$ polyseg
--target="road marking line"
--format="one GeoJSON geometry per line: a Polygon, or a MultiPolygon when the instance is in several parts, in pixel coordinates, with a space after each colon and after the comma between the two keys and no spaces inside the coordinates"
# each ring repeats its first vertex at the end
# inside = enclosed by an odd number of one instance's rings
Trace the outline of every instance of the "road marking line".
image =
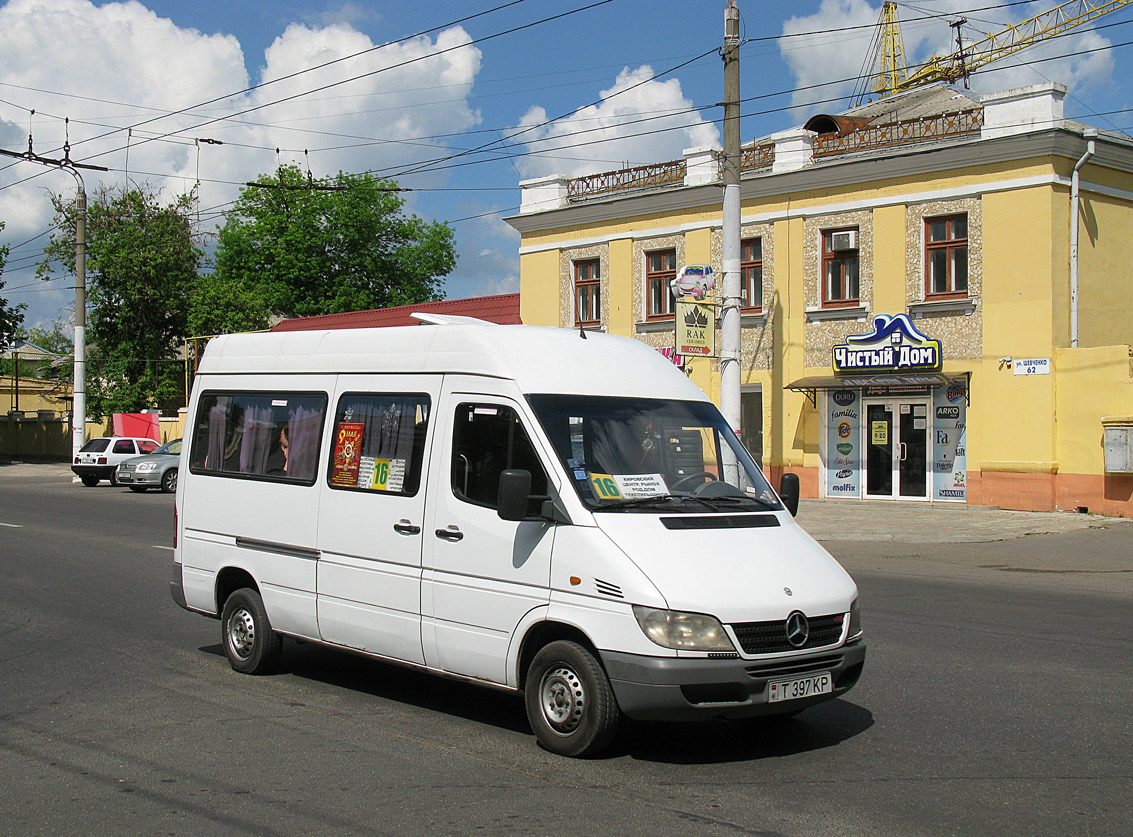
{"type": "Polygon", "coordinates": [[[23,526],[19,524],[1,523],[0,522],[0,526],[11,528],[23,528],[23,526]]]}
{"type": "Polygon", "coordinates": [[[153,548],[158,549],[173,551],[174,547],[163,545],[153,545],[153,548]]]}

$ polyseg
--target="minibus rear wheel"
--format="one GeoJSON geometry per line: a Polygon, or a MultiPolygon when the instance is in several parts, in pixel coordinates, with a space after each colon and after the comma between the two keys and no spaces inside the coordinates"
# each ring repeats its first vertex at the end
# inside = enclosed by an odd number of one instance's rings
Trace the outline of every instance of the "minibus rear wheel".
{"type": "Polygon", "coordinates": [[[225,602],[222,613],[222,637],[224,650],[232,668],[238,672],[255,675],[269,673],[273,670],[281,649],[281,639],[272,629],[260,596],[253,588],[241,588],[232,593],[225,602]]]}
{"type": "Polygon", "coordinates": [[[529,721],[541,745],[551,752],[565,756],[582,757],[596,754],[608,744],[616,732],[620,714],[611,685],[599,662],[588,649],[572,641],[554,641],[542,648],[534,657],[529,668],[525,689],[525,701],[529,721]]]}

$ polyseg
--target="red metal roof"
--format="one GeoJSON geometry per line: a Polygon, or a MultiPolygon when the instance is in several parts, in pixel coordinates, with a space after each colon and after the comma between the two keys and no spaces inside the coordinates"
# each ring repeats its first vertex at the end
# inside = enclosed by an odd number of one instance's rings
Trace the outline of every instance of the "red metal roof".
{"type": "Polygon", "coordinates": [[[306,317],[283,320],[272,328],[272,332],[401,326],[422,324],[410,316],[415,312],[423,312],[473,317],[499,324],[521,324],[520,313],[520,295],[516,293],[502,295],[424,303],[364,311],[306,317]]]}

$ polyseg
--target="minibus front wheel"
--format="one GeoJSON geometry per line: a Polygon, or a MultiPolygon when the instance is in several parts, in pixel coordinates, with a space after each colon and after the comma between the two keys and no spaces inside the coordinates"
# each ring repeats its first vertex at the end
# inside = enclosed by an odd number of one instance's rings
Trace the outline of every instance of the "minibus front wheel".
{"type": "Polygon", "coordinates": [[[529,721],[540,743],[549,751],[563,756],[582,757],[596,754],[608,744],[616,732],[620,714],[612,688],[602,667],[593,654],[578,643],[560,640],[548,644],[536,654],[529,667],[525,690],[525,702],[529,721]]]}
{"type": "Polygon", "coordinates": [[[273,670],[281,648],[281,639],[272,629],[261,598],[256,590],[249,588],[242,588],[233,592],[225,601],[221,619],[224,651],[233,669],[246,674],[266,674],[273,670]]]}

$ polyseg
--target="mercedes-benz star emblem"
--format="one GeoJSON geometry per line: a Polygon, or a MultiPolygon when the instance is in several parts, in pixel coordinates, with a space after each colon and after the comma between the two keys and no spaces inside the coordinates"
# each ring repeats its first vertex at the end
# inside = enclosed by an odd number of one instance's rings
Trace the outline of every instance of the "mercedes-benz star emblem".
{"type": "Polygon", "coordinates": [[[785,623],[786,638],[790,645],[796,648],[800,648],[804,646],[809,638],[809,624],[807,619],[803,613],[799,611],[795,611],[789,615],[785,623]]]}

